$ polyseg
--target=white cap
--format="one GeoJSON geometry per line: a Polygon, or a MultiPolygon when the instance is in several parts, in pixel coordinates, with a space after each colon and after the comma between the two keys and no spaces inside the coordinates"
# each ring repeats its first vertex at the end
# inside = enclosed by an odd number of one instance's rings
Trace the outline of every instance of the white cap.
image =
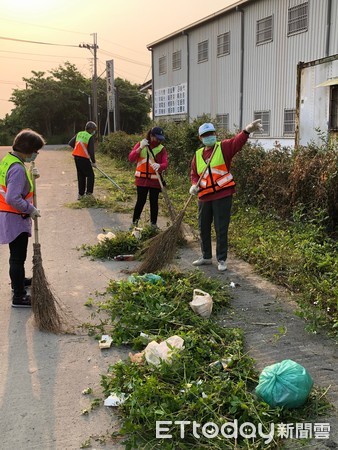
{"type": "Polygon", "coordinates": [[[211,123],[203,123],[199,128],[198,133],[199,131],[199,136],[201,136],[206,133],[209,132],[214,132],[216,131],[214,125],[211,123]]]}

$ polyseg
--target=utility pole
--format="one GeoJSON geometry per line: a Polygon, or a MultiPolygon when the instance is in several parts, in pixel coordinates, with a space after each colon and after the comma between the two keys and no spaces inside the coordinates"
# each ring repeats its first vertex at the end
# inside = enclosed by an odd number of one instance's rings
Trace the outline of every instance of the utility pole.
{"type": "Polygon", "coordinates": [[[93,39],[93,44],[84,44],[86,43],[79,44],[80,49],[81,48],[87,48],[93,54],[94,58],[94,71],[92,79],[92,88],[93,110],[93,118],[94,122],[98,125],[98,110],[97,89],[97,49],[99,48],[97,44],[97,33],[92,33],[93,39]]]}

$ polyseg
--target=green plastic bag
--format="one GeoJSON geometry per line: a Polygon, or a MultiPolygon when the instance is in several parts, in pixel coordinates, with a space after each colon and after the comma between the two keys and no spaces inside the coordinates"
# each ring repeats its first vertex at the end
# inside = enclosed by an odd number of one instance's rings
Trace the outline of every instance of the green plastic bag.
{"type": "Polygon", "coordinates": [[[154,284],[158,282],[162,282],[163,285],[164,283],[164,281],[162,277],[158,275],[151,273],[147,273],[143,275],[138,275],[136,276],[132,275],[128,277],[128,281],[131,282],[135,283],[139,281],[143,281],[148,282],[152,284],[154,284]]]}
{"type": "Polygon", "coordinates": [[[309,395],[313,385],[313,381],[307,370],[301,365],[291,360],[283,360],[282,362],[271,365],[264,368],[259,378],[259,383],[255,390],[258,397],[262,399],[272,407],[279,406],[283,406],[287,408],[296,408],[302,406],[306,401],[309,395]]]}

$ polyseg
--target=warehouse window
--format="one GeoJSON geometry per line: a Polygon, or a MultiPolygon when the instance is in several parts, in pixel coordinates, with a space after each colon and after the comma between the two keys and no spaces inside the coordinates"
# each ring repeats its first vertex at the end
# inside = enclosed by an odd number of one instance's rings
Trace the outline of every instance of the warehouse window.
{"type": "Polygon", "coordinates": [[[177,51],[172,54],[172,70],[180,70],[181,68],[181,50],[177,51]]]}
{"type": "Polygon", "coordinates": [[[308,2],[292,7],[288,8],[288,36],[301,32],[307,31],[308,27],[308,2]]]}
{"type": "Polygon", "coordinates": [[[294,136],[295,134],[295,116],[296,112],[295,109],[285,109],[284,112],[284,128],[283,135],[286,136],[294,136]]]}
{"type": "Polygon", "coordinates": [[[208,40],[205,40],[205,41],[198,43],[198,63],[208,61],[208,40]]]}
{"type": "Polygon", "coordinates": [[[159,75],[162,75],[166,73],[167,71],[167,63],[166,56],[163,56],[159,58],[159,75]]]}
{"type": "Polygon", "coordinates": [[[256,22],[256,45],[259,45],[264,43],[271,42],[273,39],[273,20],[272,16],[270,16],[256,22]]]}
{"type": "Polygon", "coordinates": [[[230,32],[228,32],[217,36],[217,57],[222,56],[230,54],[230,32]]]}
{"type": "MultiPolygon", "coordinates": [[[[261,132],[259,132],[260,136],[269,136],[270,134],[270,111],[255,111],[254,114],[254,120],[261,119],[261,122],[263,127],[263,131],[261,132]]],[[[254,133],[254,135],[258,134],[258,133],[254,133]]]]}
{"type": "Polygon", "coordinates": [[[219,114],[215,116],[217,117],[216,118],[217,126],[222,129],[228,131],[229,129],[229,114],[219,114]]]}
{"type": "Polygon", "coordinates": [[[330,98],[330,115],[329,126],[330,130],[333,130],[338,131],[338,85],[335,85],[331,87],[330,98]]]}

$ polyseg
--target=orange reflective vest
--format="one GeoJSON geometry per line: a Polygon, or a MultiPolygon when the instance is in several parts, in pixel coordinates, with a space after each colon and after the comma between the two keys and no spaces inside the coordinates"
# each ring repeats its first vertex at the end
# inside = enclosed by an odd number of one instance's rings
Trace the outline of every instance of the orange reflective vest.
{"type": "MultiPolygon", "coordinates": [[[[205,172],[203,177],[200,182],[199,187],[198,198],[202,197],[207,194],[213,193],[235,185],[233,178],[227,167],[222,153],[221,142],[216,142],[216,149],[209,167],[205,172]]],[[[198,175],[201,176],[207,165],[203,158],[203,154],[204,148],[199,148],[196,153],[196,166],[198,175]]]]}
{"type": "Polygon", "coordinates": [[[30,190],[28,194],[23,198],[33,204],[33,183],[31,178],[29,172],[24,164],[19,158],[15,156],[10,153],[8,153],[2,160],[0,163],[0,211],[9,212],[22,215],[22,212],[16,209],[10,205],[6,202],[7,182],[7,173],[9,169],[13,164],[18,163],[24,167],[28,181],[30,186],[30,190]]]}
{"type": "Polygon", "coordinates": [[[79,156],[85,158],[90,159],[90,157],[88,151],[88,143],[92,135],[86,131],[82,131],[78,133],[77,133],[74,150],[73,149],[72,155],[75,156],[79,156]]]}
{"type": "MultiPolygon", "coordinates": [[[[149,155],[147,151],[147,148],[145,146],[139,154],[136,167],[135,176],[136,177],[152,179],[157,179],[157,176],[155,171],[152,167],[149,162],[149,155]]],[[[158,146],[152,149],[152,153],[153,153],[155,157],[162,150],[163,146],[163,145],[159,144],[158,146]]]]}

